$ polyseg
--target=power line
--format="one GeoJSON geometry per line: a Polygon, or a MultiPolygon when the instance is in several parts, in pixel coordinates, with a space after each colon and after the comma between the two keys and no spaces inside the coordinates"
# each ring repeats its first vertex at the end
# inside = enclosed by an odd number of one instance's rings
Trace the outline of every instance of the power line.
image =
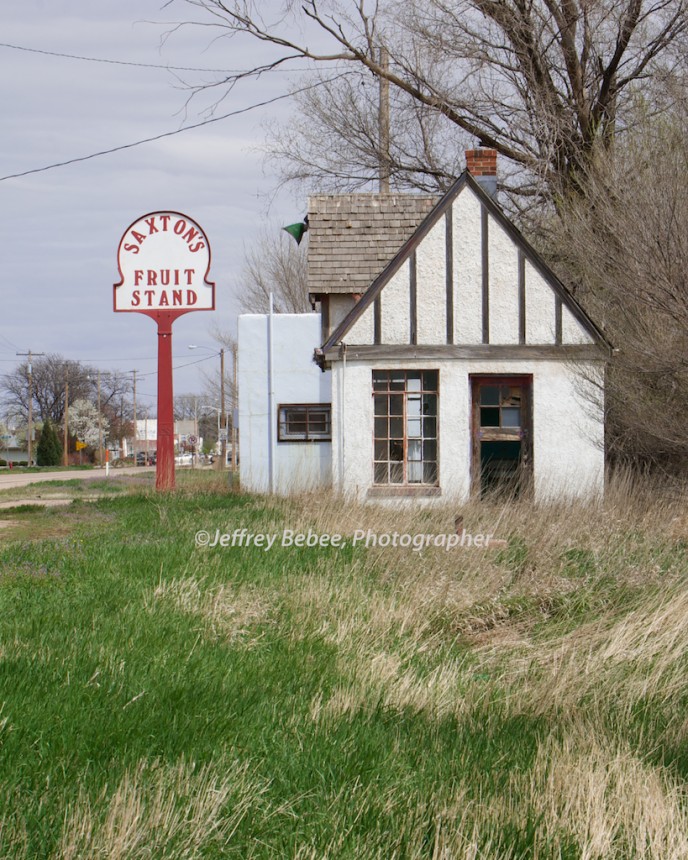
{"type": "MultiPolygon", "coordinates": [[[[104,58],[91,57],[28,47],[7,43],[0,43],[0,47],[31,53],[68,59],[99,63],[175,71],[187,71],[231,75],[244,75],[246,70],[234,70],[178,66],[173,65],[145,63],[104,58]]],[[[309,69],[293,68],[289,69],[275,68],[261,70],[261,74],[268,72],[287,72],[308,71],[309,69]]]]}
{"type": "Polygon", "coordinates": [[[344,76],[343,73],[333,77],[272,98],[249,106],[172,131],[163,133],[147,138],[101,151],[36,168],[0,177],[0,182],[42,172],[125,150],[147,143],[153,142],[195,129],[269,105],[334,81],[344,76]]]}

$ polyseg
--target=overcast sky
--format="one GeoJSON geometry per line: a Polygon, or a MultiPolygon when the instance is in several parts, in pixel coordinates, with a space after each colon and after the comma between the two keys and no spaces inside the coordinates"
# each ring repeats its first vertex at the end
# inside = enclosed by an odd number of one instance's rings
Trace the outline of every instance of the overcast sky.
{"type": "MultiPolygon", "coordinates": [[[[142,315],[112,313],[112,285],[118,279],[116,252],[121,235],[135,219],[151,211],[168,209],[185,213],[202,225],[212,245],[211,277],[216,283],[216,313],[191,313],[174,322],[175,394],[202,390],[199,368],[212,368],[216,358],[193,367],[179,367],[204,357],[202,351],[188,351],[187,344],[213,345],[211,327],[234,330],[237,311],[233,292],[245,247],[263,223],[287,224],[302,219],[307,201],[285,192],[272,199],[277,180],[264,172],[263,156],[254,150],[264,139],[261,124],[271,117],[289,117],[289,100],[150,143],[58,168],[0,181],[0,374],[12,369],[16,351],[53,352],[103,368],[140,372],[139,401],[155,408],[157,336],[155,322],[142,315]]],[[[64,58],[32,51],[43,51],[141,64],[236,69],[255,63],[257,45],[223,41],[210,46],[208,32],[185,28],[171,36],[161,48],[161,37],[169,28],[163,22],[183,18],[184,4],[162,10],[163,0],[118,0],[114,2],[75,0],[4,0],[0,14],[2,42],[31,50],[0,47],[2,108],[1,177],[29,171],[178,129],[206,119],[201,99],[184,109],[189,93],[169,70],[64,58]]],[[[281,72],[243,83],[217,109],[221,115],[286,93],[298,76],[281,72]]],[[[213,78],[200,72],[177,72],[187,82],[213,78]]]]}

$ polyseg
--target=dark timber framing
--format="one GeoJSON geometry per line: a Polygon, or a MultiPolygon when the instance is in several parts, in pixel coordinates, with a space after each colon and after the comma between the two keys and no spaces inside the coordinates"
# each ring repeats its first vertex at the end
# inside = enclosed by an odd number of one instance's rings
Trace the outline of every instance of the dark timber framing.
{"type": "MultiPolygon", "coordinates": [[[[316,361],[322,366],[326,360],[325,355],[332,357],[334,348],[344,341],[346,335],[354,324],[378,298],[384,287],[411,256],[436,224],[449,210],[462,189],[468,186],[478,199],[482,207],[506,233],[521,251],[529,263],[542,277],[594,341],[596,346],[595,353],[597,357],[611,355],[612,347],[602,331],[588,316],[572,295],[513,224],[509,220],[496,203],[467,172],[465,171],[422,222],[416,231],[402,246],[397,254],[387,265],[322,346],[315,354],[316,361]]],[[[554,350],[556,354],[573,352],[569,347],[556,346],[554,350]]]]}
{"type": "Polygon", "coordinates": [[[585,360],[604,360],[608,354],[597,344],[563,345],[544,344],[540,345],[517,345],[487,344],[465,345],[417,345],[413,346],[396,344],[366,345],[339,344],[319,354],[322,361],[341,360],[345,349],[347,362],[359,360],[393,360],[402,357],[406,360],[434,361],[448,359],[505,360],[522,360],[541,359],[566,361],[585,360]]]}
{"type": "Polygon", "coordinates": [[[518,258],[518,316],[519,344],[522,345],[526,343],[526,293],[525,270],[525,255],[519,247],[518,258]]]}
{"type": "Polygon", "coordinates": [[[446,211],[445,218],[445,240],[446,262],[445,268],[446,280],[446,342],[450,345],[454,343],[454,271],[453,248],[453,210],[451,207],[446,211]]]}
{"type": "Polygon", "coordinates": [[[484,205],[481,208],[481,239],[482,297],[482,344],[489,344],[490,340],[489,313],[489,219],[487,210],[484,205]]]}
{"type": "Polygon", "coordinates": [[[562,344],[562,302],[561,298],[558,294],[555,298],[555,342],[558,346],[562,344]]]}
{"type": "Polygon", "coordinates": [[[409,282],[410,286],[409,293],[409,315],[410,323],[409,342],[412,346],[417,344],[417,259],[415,250],[411,253],[410,261],[409,282]]]}
{"type": "Polygon", "coordinates": [[[382,340],[382,316],[381,301],[379,297],[377,297],[374,303],[374,344],[381,344],[382,340]]]}

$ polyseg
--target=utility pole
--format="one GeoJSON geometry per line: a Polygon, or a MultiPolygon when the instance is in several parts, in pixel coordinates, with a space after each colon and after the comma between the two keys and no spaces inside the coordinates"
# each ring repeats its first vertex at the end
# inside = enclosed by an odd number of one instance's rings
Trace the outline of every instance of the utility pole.
{"type": "Polygon", "coordinates": [[[32,358],[36,356],[42,356],[46,354],[42,353],[33,353],[30,349],[25,353],[16,353],[17,356],[24,356],[28,357],[27,368],[28,366],[28,415],[27,438],[27,463],[29,467],[31,466],[32,456],[33,415],[32,407],[33,395],[32,362],[32,358]]]}
{"type": "Polygon", "coordinates": [[[64,419],[63,440],[64,438],[63,451],[63,465],[68,468],[68,423],[69,401],[69,392],[68,369],[65,370],[65,398],[64,419]]]}
{"type": "Polygon", "coordinates": [[[97,398],[98,420],[99,444],[99,466],[102,466],[103,462],[103,445],[102,426],[101,403],[101,371],[98,369],[97,384],[97,398]]]}
{"type": "MultiPolygon", "coordinates": [[[[379,193],[384,194],[390,193],[390,104],[390,86],[388,78],[382,75],[379,80],[379,165],[379,193]]],[[[379,52],[380,66],[386,74],[389,70],[389,55],[386,48],[382,47],[379,52]]]]}
{"type": "Polygon", "coordinates": [[[137,465],[137,452],[136,448],[137,432],[137,414],[136,391],[136,375],[137,371],[133,369],[133,420],[134,432],[133,441],[134,463],[135,468],[137,465]]]}

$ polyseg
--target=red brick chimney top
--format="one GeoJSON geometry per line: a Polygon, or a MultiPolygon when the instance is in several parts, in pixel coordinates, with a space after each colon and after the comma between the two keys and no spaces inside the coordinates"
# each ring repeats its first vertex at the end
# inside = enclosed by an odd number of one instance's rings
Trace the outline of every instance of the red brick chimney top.
{"type": "Polygon", "coordinates": [[[474,177],[485,176],[497,176],[497,150],[489,148],[480,148],[465,151],[467,169],[474,177]]]}

